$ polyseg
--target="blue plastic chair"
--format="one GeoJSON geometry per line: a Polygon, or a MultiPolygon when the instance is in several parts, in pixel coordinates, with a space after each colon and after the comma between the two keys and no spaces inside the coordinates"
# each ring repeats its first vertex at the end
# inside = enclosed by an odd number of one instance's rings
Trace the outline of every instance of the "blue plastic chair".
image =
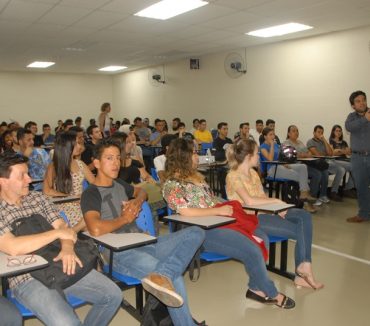
{"type": "Polygon", "coordinates": [[[210,151],[213,147],[213,143],[203,143],[201,144],[200,155],[206,155],[208,149],[210,149],[210,151]]]}
{"type": "MultiPolygon", "coordinates": [[[[140,280],[136,278],[123,274],[113,269],[112,272],[112,277],[116,280],[120,282],[129,287],[135,286],[136,296],[136,309],[141,314],[143,310],[143,289],[140,280]]],[[[136,224],[142,231],[147,232],[151,235],[155,237],[155,228],[149,204],[146,201],[142,204],[142,208],[136,220],[136,224]]],[[[103,267],[103,271],[107,274],[109,273],[109,265],[105,264],[103,267]]]]}

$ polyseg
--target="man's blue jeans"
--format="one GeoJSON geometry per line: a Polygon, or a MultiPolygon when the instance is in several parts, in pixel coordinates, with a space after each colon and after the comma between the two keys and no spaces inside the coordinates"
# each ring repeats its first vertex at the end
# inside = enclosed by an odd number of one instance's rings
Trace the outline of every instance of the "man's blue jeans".
{"type": "Polygon", "coordinates": [[[329,176],[328,170],[321,171],[310,166],[307,166],[308,175],[310,179],[310,183],[309,184],[310,188],[310,192],[313,197],[322,197],[327,195],[328,179],[328,174],[329,176]]]}
{"type": "Polygon", "coordinates": [[[269,235],[284,237],[296,240],[295,253],[295,264],[296,268],[303,262],[311,262],[312,231],[312,221],[311,214],[302,209],[291,208],[293,209],[289,209],[284,219],[277,215],[267,214],[258,214],[259,224],[259,228],[269,235]]]}
{"type": "Polygon", "coordinates": [[[113,264],[113,269],[121,273],[138,279],[142,279],[150,273],[154,272],[165,276],[172,280],[174,287],[178,294],[182,296],[184,303],[181,307],[177,308],[167,307],[174,325],[179,325],[190,326],[194,324],[188,305],[186,291],[182,275],[196,252],[203,242],[205,236],[203,230],[197,227],[189,227],[179,231],[158,237],[157,243],[129,250],[114,253],[113,264]]]}
{"type": "Polygon", "coordinates": [[[4,326],[22,326],[22,317],[19,312],[15,305],[14,305],[6,299],[2,297],[0,297],[0,307],[1,325],[4,326]]]}
{"type": "MultiPolygon", "coordinates": [[[[269,278],[266,268],[266,262],[265,262],[260,248],[246,236],[236,231],[229,229],[223,229],[217,228],[215,229],[207,230],[204,245],[204,250],[214,252],[231,257],[242,262],[249,276],[249,283],[248,285],[251,290],[258,291],[256,290],[263,291],[268,296],[273,298],[277,296],[278,292],[273,282],[269,278]]],[[[267,248],[268,248],[268,237],[262,231],[257,229],[254,234],[263,239],[267,248]]]]}
{"type": "Polygon", "coordinates": [[[355,186],[357,190],[357,198],[359,207],[358,216],[366,219],[370,219],[370,155],[365,156],[353,153],[351,157],[352,173],[354,180],[355,186]]]}
{"type": "Polygon", "coordinates": [[[65,294],[73,295],[92,304],[92,306],[83,323],[79,319],[74,310],[62,297],[56,290],[51,290],[35,279],[22,283],[13,289],[13,293],[16,299],[29,309],[33,311],[38,318],[45,324],[49,326],[59,325],[61,326],[94,325],[99,326],[104,325],[108,325],[116,312],[122,301],[122,292],[117,285],[96,270],[93,270],[73,285],[64,290],[65,294]]]}

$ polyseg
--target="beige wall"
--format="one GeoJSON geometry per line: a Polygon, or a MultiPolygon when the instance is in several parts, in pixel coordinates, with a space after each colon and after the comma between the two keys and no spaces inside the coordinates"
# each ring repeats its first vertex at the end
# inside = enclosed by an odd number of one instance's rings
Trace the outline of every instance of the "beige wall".
{"type": "MultiPolygon", "coordinates": [[[[211,128],[221,121],[229,122],[231,134],[235,132],[239,123],[243,121],[253,122],[258,118],[273,118],[277,124],[277,134],[284,139],[289,124],[297,124],[300,130],[302,140],[306,141],[312,135],[313,125],[321,123],[325,128],[327,134],[335,123],[343,124],[350,109],[347,96],[354,90],[361,89],[370,92],[370,66],[369,43],[370,27],[309,38],[249,48],[246,53],[248,66],[247,74],[237,79],[230,79],[224,72],[224,59],[228,53],[211,55],[200,58],[200,70],[190,70],[188,60],[167,64],[165,68],[167,84],[154,86],[149,82],[147,69],[115,75],[113,85],[113,101],[115,109],[132,120],[136,115],[153,119],[159,117],[171,121],[173,117],[178,116],[184,120],[190,129],[193,117],[206,118],[211,128]]],[[[162,67],[156,69],[161,72],[162,67]]]]}
{"type": "Polygon", "coordinates": [[[39,125],[39,131],[43,123],[47,122],[54,126],[56,125],[58,118],[64,120],[68,118],[74,119],[78,116],[83,117],[83,124],[88,126],[88,119],[92,117],[97,118],[100,111],[100,107],[101,103],[112,100],[112,76],[84,75],[65,74],[47,73],[14,73],[0,72],[0,88],[1,92],[0,109],[0,121],[13,119],[19,121],[22,125],[26,122],[30,120],[36,121],[39,125]]]}

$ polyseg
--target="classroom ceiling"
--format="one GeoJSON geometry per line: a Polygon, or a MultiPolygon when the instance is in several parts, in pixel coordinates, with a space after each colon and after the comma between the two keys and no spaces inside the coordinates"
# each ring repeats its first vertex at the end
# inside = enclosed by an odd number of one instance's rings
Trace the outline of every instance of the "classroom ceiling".
{"type": "Polygon", "coordinates": [[[137,17],[133,14],[159,0],[0,0],[0,71],[30,71],[26,66],[33,61],[56,61],[55,65],[42,71],[65,73],[100,73],[96,69],[109,65],[125,65],[131,70],[149,66],[153,66],[182,59],[267,43],[305,37],[370,25],[370,0],[210,0],[208,5],[165,21],[137,17]],[[313,29],[281,37],[262,39],[245,35],[249,31],[288,22],[297,22],[313,26],[313,29]]]}

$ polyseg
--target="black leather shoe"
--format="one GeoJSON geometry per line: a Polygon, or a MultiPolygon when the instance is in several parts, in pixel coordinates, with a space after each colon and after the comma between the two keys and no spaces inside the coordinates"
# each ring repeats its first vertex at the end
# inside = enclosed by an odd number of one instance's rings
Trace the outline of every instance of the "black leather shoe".
{"type": "Polygon", "coordinates": [[[265,304],[269,304],[273,305],[277,304],[277,300],[269,297],[267,295],[266,297],[260,296],[255,293],[252,291],[248,289],[246,293],[246,298],[259,302],[265,304]]]}

